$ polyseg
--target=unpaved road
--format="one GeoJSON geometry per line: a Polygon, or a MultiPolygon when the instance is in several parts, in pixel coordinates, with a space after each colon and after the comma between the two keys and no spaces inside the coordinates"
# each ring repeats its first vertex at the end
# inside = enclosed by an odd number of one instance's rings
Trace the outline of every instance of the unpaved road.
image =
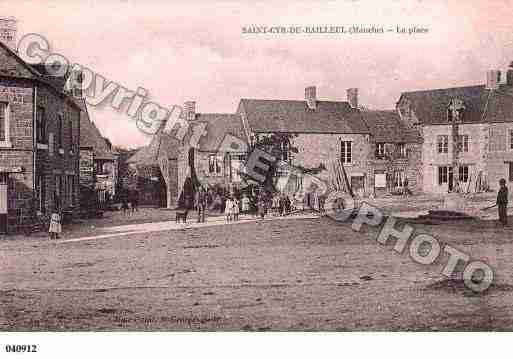
{"type": "Polygon", "coordinates": [[[41,239],[0,241],[0,330],[452,330],[513,330],[512,254],[513,230],[499,228],[490,222],[416,226],[417,231],[437,235],[442,242],[451,244],[477,258],[486,260],[495,268],[498,285],[481,296],[460,288],[453,289],[444,284],[441,272],[448,256],[429,266],[415,264],[406,253],[399,255],[392,250],[392,244],[384,246],[375,243],[376,229],[366,228],[360,233],[353,232],[348,223],[336,223],[328,219],[304,220],[296,219],[147,233],[67,243],[54,243],[41,239]]]}

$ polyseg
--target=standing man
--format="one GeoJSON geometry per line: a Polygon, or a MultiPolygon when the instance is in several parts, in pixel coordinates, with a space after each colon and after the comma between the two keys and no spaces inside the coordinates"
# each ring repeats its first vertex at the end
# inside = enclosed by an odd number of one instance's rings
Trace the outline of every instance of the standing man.
{"type": "Polygon", "coordinates": [[[500,184],[500,188],[498,192],[497,199],[498,212],[499,216],[499,220],[505,227],[507,224],[507,216],[508,194],[508,190],[506,186],[506,182],[505,179],[500,179],[499,184],[500,184]]]}
{"type": "Polygon", "coordinates": [[[199,187],[198,191],[196,195],[196,206],[198,213],[198,217],[197,221],[198,223],[203,222],[205,222],[205,212],[207,204],[207,197],[205,192],[203,189],[203,187],[199,187]]]}

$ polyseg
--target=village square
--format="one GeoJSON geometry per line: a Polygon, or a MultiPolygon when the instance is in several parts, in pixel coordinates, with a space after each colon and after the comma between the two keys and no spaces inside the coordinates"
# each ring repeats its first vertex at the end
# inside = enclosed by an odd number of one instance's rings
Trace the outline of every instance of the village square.
{"type": "Polygon", "coordinates": [[[62,330],[243,330],[247,331],[296,330],[511,330],[513,326],[513,249],[508,188],[513,184],[513,62],[505,68],[484,70],[478,85],[429,89],[404,88],[397,100],[384,109],[368,109],[357,88],[347,84],[339,98],[326,98],[315,84],[298,89],[296,99],[237,98],[238,106],[224,113],[202,113],[194,98],[174,107],[164,120],[146,125],[151,136],[145,146],[129,147],[116,145],[100,131],[92,111],[91,87],[67,88],[70,72],[57,76],[48,65],[28,63],[17,49],[17,20],[12,17],[0,18],[0,329],[5,331],[62,330]],[[415,238],[424,238],[431,248],[409,245],[415,238]],[[386,238],[379,235],[392,217],[395,222],[386,238]],[[491,281],[481,290],[474,289],[488,272],[491,281]],[[374,208],[379,220],[362,212],[362,208],[374,208]],[[460,261],[450,261],[455,250],[461,253],[460,261]],[[474,271],[465,270],[472,263],[483,265],[474,271]],[[415,235],[404,237],[406,227],[415,235]],[[342,221],[337,211],[348,212],[342,221]],[[436,248],[437,256],[428,260],[436,248]]]}

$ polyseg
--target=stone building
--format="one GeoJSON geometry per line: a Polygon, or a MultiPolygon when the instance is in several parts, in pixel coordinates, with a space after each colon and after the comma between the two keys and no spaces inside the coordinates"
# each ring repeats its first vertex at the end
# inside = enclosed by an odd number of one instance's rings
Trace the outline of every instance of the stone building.
{"type": "MultiPolygon", "coordinates": [[[[266,100],[244,99],[240,101],[237,113],[241,116],[245,135],[249,142],[253,143],[260,137],[273,133],[290,134],[297,153],[286,151],[283,159],[294,166],[309,169],[327,169],[330,162],[341,159],[353,192],[361,196],[369,195],[381,190],[392,190],[392,186],[388,184],[393,176],[400,182],[407,176],[411,176],[414,184],[417,182],[411,169],[415,155],[417,137],[413,131],[406,132],[394,111],[363,111],[358,108],[358,89],[352,88],[347,90],[347,101],[323,101],[317,99],[315,87],[306,87],[305,92],[305,100],[294,101],[288,100],[266,100]]],[[[328,179],[328,170],[321,170],[317,177],[328,179]]]]}
{"type": "Polygon", "coordinates": [[[72,97],[68,96],[56,83],[56,79],[46,76],[19,58],[15,52],[0,42],[0,232],[14,232],[35,217],[38,211],[49,213],[56,206],[60,206],[73,216],[78,213],[80,118],[81,109],[72,97]]]}
{"type": "Polygon", "coordinates": [[[202,186],[206,187],[218,185],[227,188],[240,185],[241,179],[238,170],[243,162],[247,147],[243,134],[240,118],[234,114],[211,114],[195,113],[195,102],[189,101],[184,104],[184,110],[181,115],[188,123],[188,131],[180,142],[176,137],[176,129],[167,132],[165,122],[153,137],[149,145],[142,148],[133,155],[128,161],[134,170],[136,179],[132,182],[132,186],[138,189],[140,196],[140,202],[144,204],[172,208],[177,206],[186,178],[191,176],[193,170],[197,180],[202,186]],[[204,129],[204,134],[195,144],[191,139],[195,127],[204,129]]]}
{"type": "Polygon", "coordinates": [[[362,110],[361,115],[371,134],[369,144],[370,147],[368,161],[369,167],[369,179],[375,195],[381,195],[385,193],[402,193],[406,179],[407,181],[409,190],[416,192],[420,190],[421,180],[418,169],[420,165],[421,149],[421,140],[419,132],[415,129],[410,129],[402,123],[397,112],[393,110],[387,111],[374,111],[362,110]]]}
{"type": "Polygon", "coordinates": [[[125,190],[137,191],[139,195],[139,203],[143,205],[172,208],[176,205],[179,193],[178,182],[178,162],[179,148],[182,144],[176,138],[164,132],[164,126],[161,126],[148,145],[141,148],[126,160],[130,170],[124,179],[123,186],[125,190]]]}
{"type": "Polygon", "coordinates": [[[247,143],[244,139],[244,134],[240,117],[235,114],[205,113],[195,113],[195,102],[187,102],[185,109],[185,115],[191,126],[197,126],[204,129],[204,133],[196,144],[192,143],[190,133],[184,138],[184,145],[180,149],[178,168],[180,189],[183,184],[187,175],[191,175],[190,171],[193,162],[195,174],[199,183],[205,187],[220,186],[227,189],[241,186],[242,180],[239,172],[244,161],[247,150],[247,143]],[[194,157],[192,161],[190,155],[194,157]]]}
{"type": "Polygon", "coordinates": [[[419,170],[422,181],[422,190],[429,193],[445,193],[453,191],[471,192],[489,189],[497,190],[499,179],[503,178],[513,183],[513,68],[511,66],[502,82],[500,76],[501,72],[497,70],[488,71],[486,84],[482,85],[409,92],[404,92],[396,105],[402,120],[408,127],[417,129],[423,138],[419,170]]]}

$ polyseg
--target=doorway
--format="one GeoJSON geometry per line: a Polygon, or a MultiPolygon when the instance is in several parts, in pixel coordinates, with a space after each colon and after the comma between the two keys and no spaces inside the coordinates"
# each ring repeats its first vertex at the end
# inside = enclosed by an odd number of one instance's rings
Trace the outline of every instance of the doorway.
{"type": "Polygon", "coordinates": [[[352,190],[354,194],[358,194],[359,196],[363,196],[365,185],[364,176],[362,175],[354,175],[350,177],[351,187],[352,190]]]}

